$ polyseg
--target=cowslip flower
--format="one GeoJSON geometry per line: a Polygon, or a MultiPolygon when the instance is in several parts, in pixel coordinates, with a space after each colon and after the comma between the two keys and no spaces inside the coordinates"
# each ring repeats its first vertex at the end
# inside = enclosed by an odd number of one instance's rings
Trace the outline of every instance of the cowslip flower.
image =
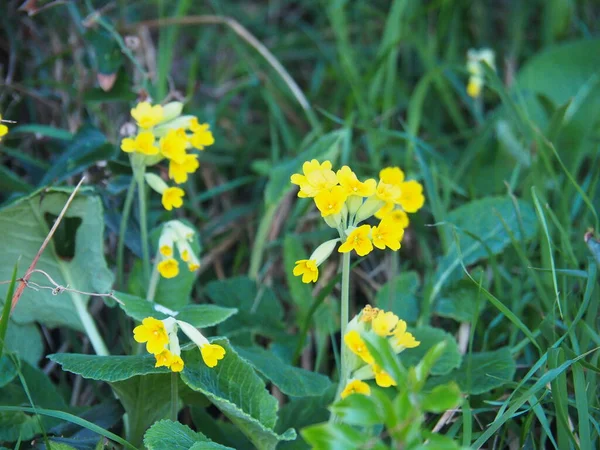
{"type": "Polygon", "coordinates": [[[407,332],[407,323],[403,320],[399,320],[395,330],[394,329],[393,337],[391,340],[392,346],[395,352],[397,353],[403,349],[407,349],[414,348],[420,345],[420,341],[417,341],[413,335],[409,332],[407,332]]]}
{"type": "Polygon", "coordinates": [[[168,279],[176,277],[179,273],[179,264],[176,259],[172,258],[168,258],[158,262],[157,269],[161,276],[168,279]]]}
{"type": "Polygon", "coordinates": [[[361,337],[359,332],[355,330],[349,330],[344,337],[344,341],[346,345],[353,353],[361,358],[365,363],[369,364],[373,364],[374,360],[362,338],[361,337]]]}
{"type": "Polygon", "coordinates": [[[178,220],[167,221],[163,226],[159,239],[157,253],[157,269],[164,278],[171,278],[176,277],[179,273],[179,263],[175,256],[174,248],[176,248],[180,259],[187,265],[190,272],[194,272],[200,267],[200,263],[196,254],[193,250],[190,244],[193,240],[195,235],[195,231],[178,220]]]}
{"type": "Polygon", "coordinates": [[[308,197],[314,197],[322,191],[331,189],[338,184],[336,175],[332,170],[332,163],[326,160],[321,164],[315,159],[303,163],[303,174],[295,174],[291,176],[291,182],[299,186],[300,190],[297,195],[302,198],[308,197]]]}
{"type": "Polygon", "coordinates": [[[136,122],[139,127],[143,129],[148,129],[153,127],[162,121],[164,116],[163,111],[163,107],[160,105],[156,105],[152,106],[149,102],[140,102],[135,108],[131,109],[131,116],[136,122]]]}
{"type": "Polygon", "coordinates": [[[182,132],[180,128],[176,130],[170,129],[166,135],[160,139],[159,144],[160,151],[163,156],[171,161],[174,161],[179,164],[185,163],[187,152],[186,154],[187,142],[185,132],[182,132]]]}
{"type": "Polygon", "coordinates": [[[392,335],[395,328],[399,320],[399,318],[394,313],[389,311],[387,312],[380,310],[377,314],[371,321],[372,330],[378,335],[382,337],[386,337],[392,335]]]}
{"type": "Polygon", "coordinates": [[[331,190],[323,189],[315,197],[315,202],[323,217],[339,214],[342,210],[345,204],[347,197],[345,190],[340,186],[334,186],[331,190]]]}
{"type": "Polygon", "coordinates": [[[383,250],[387,247],[392,250],[397,251],[401,247],[400,243],[404,234],[404,229],[391,219],[386,216],[378,225],[371,228],[372,243],[376,247],[383,250]]]}
{"type": "Polygon", "coordinates": [[[351,232],[344,243],[339,247],[338,251],[341,253],[346,253],[355,250],[359,256],[365,256],[373,250],[373,244],[370,238],[371,229],[371,225],[362,225],[351,232]]]}
{"type": "Polygon", "coordinates": [[[154,145],[155,143],[155,137],[151,132],[147,131],[143,131],[134,138],[124,138],[121,143],[121,148],[124,152],[129,153],[136,152],[145,155],[156,155],[159,151],[158,147],[154,145]]]}
{"type": "Polygon", "coordinates": [[[372,321],[377,315],[380,311],[379,308],[375,308],[370,305],[367,304],[363,309],[360,314],[359,317],[359,321],[362,322],[368,323],[372,321]]]}
{"type": "Polygon", "coordinates": [[[193,133],[189,140],[190,144],[195,148],[199,150],[204,150],[205,148],[214,144],[215,140],[211,131],[209,124],[200,124],[195,117],[190,120],[189,125],[189,130],[193,133]]]}
{"type": "Polygon", "coordinates": [[[183,198],[186,192],[182,189],[177,187],[169,187],[158,175],[151,173],[146,173],[144,177],[148,185],[155,191],[161,195],[161,202],[164,208],[169,211],[175,208],[180,208],[183,204],[183,198]]]}
{"type": "Polygon", "coordinates": [[[169,163],[169,178],[175,181],[175,183],[180,184],[184,183],[188,180],[188,175],[196,172],[199,167],[198,156],[194,154],[186,154],[182,162],[180,163],[175,160],[171,160],[169,163]]]}
{"type": "Polygon", "coordinates": [[[293,272],[293,276],[302,276],[302,282],[306,283],[317,282],[319,274],[318,268],[331,254],[339,241],[339,239],[333,239],[325,242],[318,246],[308,259],[296,260],[293,272]]]}
{"type": "Polygon", "coordinates": [[[368,384],[363,381],[359,380],[349,380],[343,391],[341,392],[340,397],[343,399],[349,396],[349,395],[358,394],[369,396],[371,395],[371,390],[368,384]]]}
{"type": "Polygon", "coordinates": [[[169,317],[163,320],[159,320],[152,317],[148,317],[143,320],[141,325],[137,326],[134,330],[134,338],[137,342],[146,343],[146,347],[149,353],[153,354],[156,360],[155,367],[167,367],[174,372],[179,372],[183,370],[185,364],[181,357],[181,350],[177,334],[178,328],[199,347],[204,362],[208,367],[213,368],[225,357],[226,351],[222,346],[216,344],[212,344],[203,336],[201,332],[192,325],[186,322],[169,317]]]}
{"type": "Polygon", "coordinates": [[[480,50],[470,49],[467,53],[467,70],[469,74],[469,79],[466,90],[468,95],[473,98],[476,98],[480,96],[484,86],[484,72],[483,63],[487,64],[491,69],[496,70],[495,61],[495,54],[493,50],[485,48],[480,50]]]}
{"type": "Polygon", "coordinates": [[[7,126],[2,123],[2,115],[0,115],[0,143],[2,139],[6,134],[7,134],[9,130],[7,126]]]}

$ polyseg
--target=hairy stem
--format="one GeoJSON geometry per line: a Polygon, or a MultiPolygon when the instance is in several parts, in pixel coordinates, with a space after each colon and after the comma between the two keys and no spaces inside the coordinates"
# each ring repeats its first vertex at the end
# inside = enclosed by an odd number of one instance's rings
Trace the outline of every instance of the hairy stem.
{"type": "Polygon", "coordinates": [[[178,411],[178,383],[179,375],[173,371],[171,374],[171,396],[170,411],[171,421],[177,421],[178,411]]]}
{"type": "Polygon", "coordinates": [[[128,188],[122,212],[122,216],[119,229],[119,238],[117,248],[117,285],[119,289],[124,289],[124,254],[125,240],[127,225],[128,224],[134,197],[136,182],[135,178],[132,178],[131,182],[128,188]]]}

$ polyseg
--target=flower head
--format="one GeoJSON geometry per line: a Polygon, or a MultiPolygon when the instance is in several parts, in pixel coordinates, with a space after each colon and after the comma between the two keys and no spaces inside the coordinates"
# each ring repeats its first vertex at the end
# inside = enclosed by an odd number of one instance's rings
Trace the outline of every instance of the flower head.
{"type": "Polygon", "coordinates": [[[321,190],[315,197],[315,202],[322,216],[325,217],[341,213],[347,197],[345,190],[340,186],[335,186],[330,190],[321,190]]]}
{"type": "Polygon", "coordinates": [[[295,266],[293,270],[293,276],[302,276],[302,282],[307,283],[316,282],[318,278],[319,272],[317,266],[316,261],[311,259],[309,260],[303,259],[305,260],[299,260],[295,262],[295,266]]]}
{"type": "Polygon", "coordinates": [[[182,188],[174,187],[169,187],[163,192],[162,197],[162,204],[165,209],[169,211],[175,208],[180,208],[183,204],[183,197],[185,193],[182,188]]]}
{"type": "Polygon", "coordinates": [[[392,220],[387,218],[381,220],[380,225],[372,227],[371,231],[372,241],[374,246],[382,250],[383,250],[387,247],[395,251],[399,250],[401,241],[404,234],[404,229],[392,220]]]}
{"type": "Polygon", "coordinates": [[[179,164],[183,164],[185,162],[187,155],[186,150],[187,144],[187,140],[184,132],[180,129],[170,129],[165,136],[160,139],[159,144],[161,154],[166,158],[179,164]]]}
{"type": "Polygon", "coordinates": [[[413,335],[409,332],[407,332],[407,323],[403,320],[399,320],[393,335],[392,341],[392,345],[396,353],[400,352],[404,349],[414,348],[420,345],[420,341],[417,341],[413,335]]]}
{"type": "Polygon", "coordinates": [[[124,138],[121,143],[121,148],[123,151],[128,153],[135,152],[146,155],[155,155],[159,153],[158,147],[154,146],[155,141],[155,137],[151,132],[147,131],[142,131],[134,138],[124,138]]]}
{"type": "Polygon", "coordinates": [[[344,190],[347,196],[353,196],[368,197],[374,194],[376,186],[376,181],[373,179],[369,179],[362,182],[358,179],[355,173],[348,166],[344,166],[339,170],[337,172],[337,179],[344,190]]]}
{"type": "Polygon", "coordinates": [[[217,344],[211,344],[200,332],[200,331],[190,324],[183,321],[177,321],[177,323],[185,334],[199,347],[203,360],[207,366],[211,368],[216,366],[219,361],[223,359],[226,353],[225,349],[221,346],[217,344]]]}
{"type": "Polygon", "coordinates": [[[341,391],[340,397],[343,399],[350,395],[355,394],[360,394],[370,396],[371,392],[369,385],[363,381],[359,380],[350,380],[347,384],[342,392],[341,391]]]}
{"type": "Polygon", "coordinates": [[[367,304],[363,309],[360,315],[360,317],[359,321],[361,322],[368,323],[372,321],[377,315],[380,311],[379,308],[375,308],[370,305],[367,304]]]}
{"type": "Polygon", "coordinates": [[[398,185],[404,181],[404,172],[398,167],[388,167],[381,170],[379,174],[380,179],[383,183],[387,184],[398,185]]]}
{"type": "Polygon", "coordinates": [[[375,376],[375,380],[378,386],[386,388],[384,387],[396,386],[397,384],[393,378],[385,371],[381,367],[376,364],[372,364],[372,368],[375,376]]]}
{"type": "Polygon", "coordinates": [[[392,335],[397,323],[398,323],[399,319],[393,312],[387,312],[380,310],[375,317],[371,321],[372,326],[372,330],[378,335],[382,337],[386,337],[392,335]]]}
{"type": "Polygon", "coordinates": [[[163,260],[158,263],[157,268],[162,277],[167,278],[173,278],[177,276],[179,272],[179,266],[178,261],[171,257],[163,260]]]}
{"type": "Polygon", "coordinates": [[[362,225],[351,232],[344,243],[340,247],[338,251],[342,253],[350,252],[354,249],[359,256],[365,256],[373,250],[373,245],[370,239],[371,225],[362,225]]]}
{"type": "Polygon", "coordinates": [[[162,353],[169,341],[167,331],[163,322],[148,316],[147,318],[143,319],[142,324],[134,328],[134,339],[140,343],[146,343],[146,348],[148,352],[156,355],[157,354],[162,353]]]}
{"type": "Polygon", "coordinates": [[[169,163],[169,178],[174,180],[176,184],[181,184],[186,182],[188,178],[188,174],[194,173],[199,167],[198,156],[194,154],[187,154],[181,163],[180,163],[175,160],[171,160],[169,163]]]}
{"type": "Polygon", "coordinates": [[[189,140],[192,146],[200,150],[204,150],[206,146],[207,147],[214,144],[215,140],[212,133],[209,128],[210,128],[209,124],[199,124],[198,119],[194,117],[190,120],[189,127],[190,131],[193,133],[189,140]]]}
{"type": "Polygon", "coordinates": [[[328,191],[338,184],[336,174],[331,170],[332,166],[331,162],[327,160],[320,164],[316,159],[303,163],[303,174],[295,174],[291,176],[291,182],[299,186],[300,190],[297,197],[314,197],[322,191],[328,191]]]}
{"type": "Polygon", "coordinates": [[[396,203],[398,199],[401,194],[400,186],[394,184],[386,183],[380,180],[377,185],[376,192],[377,197],[381,200],[387,203],[396,203]]]}
{"type": "Polygon", "coordinates": [[[365,363],[369,364],[373,364],[374,362],[373,356],[370,353],[365,343],[361,337],[359,332],[355,330],[350,330],[352,331],[348,331],[344,337],[344,341],[346,345],[351,351],[362,359],[365,363]]]}
{"type": "Polygon", "coordinates": [[[163,120],[163,107],[160,105],[156,105],[152,106],[149,102],[140,102],[136,107],[131,110],[131,115],[141,129],[148,129],[153,127],[159,123],[163,120]]]}

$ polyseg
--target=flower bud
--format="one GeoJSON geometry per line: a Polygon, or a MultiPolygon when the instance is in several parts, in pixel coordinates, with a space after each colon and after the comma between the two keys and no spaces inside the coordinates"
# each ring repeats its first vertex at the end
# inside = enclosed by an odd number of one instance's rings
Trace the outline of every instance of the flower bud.
{"type": "Polygon", "coordinates": [[[176,322],[180,327],[184,334],[186,334],[190,340],[191,340],[199,347],[209,344],[209,341],[201,334],[199,330],[190,324],[183,321],[177,320],[176,322]]]}
{"type": "Polygon", "coordinates": [[[158,193],[161,194],[169,187],[158,175],[151,173],[146,173],[144,176],[146,181],[151,188],[158,193]]]}
{"type": "Polygon", "coordinates": [[[350,195],[346,201],[346,204],[348,208],[349,214],[354,215],[363,204],[363,198],[360,196],[356,195],[352,195],[351,197],[350,195]]]}
{"type": "Polygon", "coordinates": [[[365,220],[372,216],[380,209],[385,205],[385,202],[374,195],[368,198],[357,211],[355,220],[355,224],[357,224],[364,220],[365,220]]]}
{"type": "Polygon", "coordinates": [[[154,128],[153,132],[157,138],[165,136],[169,130],[174,129],[176,130],[181,128],[188,129],[190,121],[195,116],[188,115],[177,117],[167,122],[163,122],[158,126],[154,128]]]}
{"type": "Polygon", "coordinates": [[[309,259],[316,261],[316,267],[320,266],[331,254],[340,240],[339,237],[335,239],[329,240],[323,243],[316,248],[312,254],[309,259]]]}
{"type": "Polygon", "coordinates": [[[183,102],[171,102],[163,106],[163,118],[162,123],[168,122],[180,116],[182,112],[183,106],[183,102]]]}

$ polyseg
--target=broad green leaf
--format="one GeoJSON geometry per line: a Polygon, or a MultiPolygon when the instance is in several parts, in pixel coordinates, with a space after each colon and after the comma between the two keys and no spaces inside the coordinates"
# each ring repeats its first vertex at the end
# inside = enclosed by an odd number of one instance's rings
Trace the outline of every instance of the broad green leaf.
{"type": "Polygon", "coordinates": [[[76,450],[75,448],[67,444],[54,441],[50,440],[50,449],[53,450],[76,450]]]}
{"type": "Polygon", "coordinates": [[[376,449],[382,448],[372,443],[372,437],[367,433],[365,433],[349,425],[343,424],[325,423],[308,427],[302,430],[302,436],[313,448],[321,450],[343,450],[364,448],[369,440],[370,446],[367,448],[376,449]]]}
{"type": "Polygon", "coordinates": [[[13,352],[18,355],[21,360],[25,361],[36,367],[42,357],[44,352],[44,345],[40,331],[38,327],[35,323],[19,324],[10,319],[8,323],[5,348],[9,351],[13,352]]]}
{"type": "Polygon", "coordinates": [[[266,205],[273,205],[278,203],[288,191],[296,187],[290,183],[290,176],[295,173],[302,173],[302,166],[304,162],[317,159],[321,162],[328,160],[335,161],[340,153],[342,141],[349,138],[349,131],[344,129],[331,132],[322,136],[307,149],[293,159],[281,163],[271,169],[269,180],[265,188],[264,196],[266,205]]]}
{"type": "Polygon", "coordinates": [[[249,332],[272,337],[280,337],[284,334],[283,317],[283,310],[280,303],[271,288],[264,285],[258,286],[256,282],[247,277],[237,277],[228,279],[210,282],[206,287],[206,292],[213,302],[224,307],[238,308],[238,313],[229,320],[219,325],[217,329],[219,334],[229,336],[242,335],[249,332]]]}
{"type": "Polygon", "coordinates": [[[461,366],[456,370],[442,378],[442,380],[451,379],[455,380],[463,392],[474,395],[486,393],[492,390],[512,381],[516,370],[516,365],[509,348],[505,347],[494,351],[474,353],[469,355],[464,356],[461,366]]]}
{"type": "Polygon", "coordinates": [[[18,133],[30,133],[46,137],[63,140],[69,141],[73,139],[74,135],[67,130],[57,128],[50,126],[38,124],[26,124],[24,125],[20,125],[15,127],[11,127],[10,132],[11,134],[18,133]]]}
{"type": "Polygon", "coordinates": [[[195,432],[187,426],[178,422],[174,422],[170,420],[162,420],[155,423],[144,435],[144,445],[149,450],[161,450],[165,449],[174,450],[188,450],[192,448],[197,450],[204,449],[227,449],[229,448],[213,442],[203,434],[199,432],[195,432]]]}
{"type": "Polygon", "coordinates": [[[375,298],[375,306],[388,311],[392,311],[402,319],[410,323],[415,323],[419,316],[419,305],[415,294],[420,285],[419,275],[413,271],[409,271],[401,273],[385,284],[377,292],[375,298]]]}
{"type": "Polygon", "coordinates": [[[17,367],[16,367],[10,354],[4,353],[0,359],[0,388],[4,386],[10,382],[16,377],[17,373],[17,367]]]}
{"type": "MultiPolygon", "coordinates": [[[[91,189],[82,189],[72,202],[55,236],[40,257],[36,268],[48,273],[60,286],[68,286],[79,291],[105,293],[110,291],[114,274],[108,269],[104,256],[104,233],[103,210],[100,198],[92,193],[91,189]],[[57,245],[74,253],[72,258],[60,257],[57,252],[57,245]],[[62,229],[75,228],[74,235],[65,235],[63,240],[59,238],[62,229]]],[[[19,257],[28,265],[34,258],[47,235],[54,218],[59,214],[71,193],[71,189],[51,188],[18,200],[0,210],[0,251],[9,261],[15,261],[19,257]],[[45,219],[50,219],[50,227],[45,219]]],[[[59,295],[53,295],[50,289],[25,289],[11,317],[17,323],[40,322],[50,327],[65,325],[80,330],[82,326],[74,304],[84,308],[89,297],[75,292],[64,292],[59,295]]],[[[46,286],[50,285],[49,279],[39,273],[34,273],[30,281],[46,286]]],[[[11,266],[0,264],[0,279],[9,279],[12,271],[11,266]]],[[[0,284],[0,298],[4,298],[7,286],[0,284]]]]}
{"type": "Polygon", "coordinates": [[[417,365],[430,348],[443,341],[446,341],[446,346],[442,354],[434,365],[431,370],[431,374],[436,375],[440,375],[445,374],[458,367],[461,362],[461,355],[456,341],[452,335],[440,329],[428,326],[423,326],[409,330],[421,344],[415,348],[406,350],[400,354],[400,359],[405,367],[417,365]]]}
{"type": "Polygon", "coordinates": [[[24,180],[18,175],[13,171],[4,166],[0,166],[0,192],[8,193],[11,192],[17,192],[28,193],[34,190],[34,186],[30,184],[24,180]]]}
{"type": "MultiPolygon", "coordinates": [[[[294,428],[301,429],[309,425],[325,421],[329,418],[330,414],[328,407],[334,400],[337,388],[336,384],[331,386],[323,395],[319,396],[296,398],[292,398],[279,410],[279,419],[275,429],[279,434],[290,428],[294,428]]],[[[286,442],[283,446],[290,445],[286,442]]]]}
{"type": "Polygon", "coordinates": [[[451,383],[437,386],[431,391],[425,395],[422,401],[422,407],[425,411],[437,413],[442,413],[449,409],[456,408],[462,400],[460,388],[455,382],[449,382],[451,383]]]}
{"type": "Polygon", "coordinates": [[[324,375],[289,365],[280,360],[278,356],[271,352],[260,347],[240,347],[236,346],[235,349],[238,354],[249,362],[264,376],[279,388],[284,394],[296,397],[313,396],[321,395],[328,389],[331,384],[329,378],[324,375]]]}
{"type": "Polygon", "coordinates": [[[104,356],[77,354],[61,353],[48,355],[48,359],[56,362],[61,365],[63,370],[80,375],[84,378],[102,381],[113,382],[122,381],[138,375],[159,374],[170,373],[169,369],[165,367],[154,368],[155,358],[151,355],[115,356],[104,356]]]}
{"type": "Polygon", "coordinates": [[[182,374],[182,380],[192,389],[202,393],[249,438],[256,447],[260,450],[274,449],[280,440],[293,440],[296,436],[294,430],[290,429],[281,435],[276,434],[274,430],[277,418],[277,400],[268,393],[263,382],[251,366],[234,351],[227,340],[213,340],[226,349],[225,358],[214,368],[207,367],[198,351],[186,352],[184,358],[186,365],[182,374]]]}
{"type": "Polygon", "coordinates": [[[537,225],[537,218],[531,205],[523,201],[517,201],[520,216],[518,216],[512,201],[509,197],[489,197],[468,203],[450,212],[447,217],[446,222],[455,226],[459,238],[458,247],[456,242],[452,243],[447,253],[442,259],[434,276],[435,283],[432,291],[431,298],[436,298],[445,284],[452,280],[460,279],[462,275],[461,258],[466,266],[481,260],[500,253],[511,244],[511,238],[505,228],[505,223],[508,227],[516,240],[527,240],[535,236],[537,225]]]}
{"type": "Polygon", "coordinates": [[[118,292],[114,295],[123,303],[119,305],[127,315],[138,321],[140,321],[147,317],[153,317],[161,320],[171,316],[191,324],[197,328],[204,328],[216,325],[226,320],[238,311],[234,308],[228,308],[210,304],[193,304],[185,306],[178,311],[172,311],[159,304],[151,302],[139,297],[124,293],[118,292]]]}
{"type": "MultiPolygon", "coordinates": [[[[462,280],[444,291],[436,304],[434,312],[439,316],[451,318],[460,322],[470,322],[474,320],[474,316],[478,306],[480,314],[486,303],[477,286],[473,284],[470,280],[462,280]],[[479,307],[477,304],[479,296],[479,301],[479,307]]],[[[472,274],[474,279],[480,279],[477,275],[472,274]]]]}
{"type": "Polygon", "coordinates": [[[375,397],[358,394],[353,394],[337,402],[331,406],[332,412],[339,416],[343,422],[351,425],[355,425],[367,427],[383,424],[385,420],[383,408],[375,397]]]}

